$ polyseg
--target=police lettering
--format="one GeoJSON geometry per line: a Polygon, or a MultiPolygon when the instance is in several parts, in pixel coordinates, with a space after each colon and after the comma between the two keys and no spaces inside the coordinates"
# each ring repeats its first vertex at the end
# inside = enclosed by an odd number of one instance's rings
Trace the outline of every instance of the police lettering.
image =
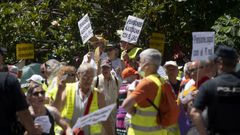
{"type": "Polygon", "coordinates": [[[240,87],[217,87],[217,93],[220,94],[227,94],[225,95],[232,94],[240,94],[240,87]]]}

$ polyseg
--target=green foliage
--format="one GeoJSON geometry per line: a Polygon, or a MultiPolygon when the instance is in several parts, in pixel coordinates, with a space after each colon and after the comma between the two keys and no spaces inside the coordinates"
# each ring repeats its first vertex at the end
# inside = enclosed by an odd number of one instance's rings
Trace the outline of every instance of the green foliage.
{"type": "Polygon", "coordinates": [[[233,17],[229,15],[225,15],[220,17],[215,21],[215,23],[213,27],[211,28],[215,30],[216,33],[215,38],[216,45],[217,44],[223,44],[232,46],[239,50],[240,50],[240,19],[235,17],[233,17]]]}
{"type": "Polygon", "coordinates": [[[128,15],[133,15],[144,19],[144,25],[139,40],[139,45],[146,48],[152,32],[164,33],[166,37],[166,49],[165,57],[171,59],[176,48],[181,49],[186,55],[190,55],[191,49],[192,31],[212,31],[211,26],[216,32],[216,43],[226,42],[236,46],[239,41],[239,21],[237,17],[225,16],[221,17],[224,13],[228,13],[230,8],[232,13],[239,13],[239,0],[212,0],[206,1],[188,0],[179,2],[175,0],[100,0],[102,1],[94,0],[83,1],[75,0],[39,0],[35,2],[27,0],[18,0],[18,2],[4,2],[0,3],[0,33],[0,41],[3,46],[7,47],[9,53],[7,59],[10,62],[16,62],[15,53],[15,47],[17,43],[33,43],[36,50],[36,61],[41,62],[54,56],[65,61],[73,62],[73,57],[77,56],[82,57],[86,53],[87,49],[86,45],[83,45],[81,39],[77,23],[87,12],[90,17],[93,29],[95,34],[102,34],[110,41],[118,42],[119,38],[116,34],[116,30],[123,28],[128,15]]]}

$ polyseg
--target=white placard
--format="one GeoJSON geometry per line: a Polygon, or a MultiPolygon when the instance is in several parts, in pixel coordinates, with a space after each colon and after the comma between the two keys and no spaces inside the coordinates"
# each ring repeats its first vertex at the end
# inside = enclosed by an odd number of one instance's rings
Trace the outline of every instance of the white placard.
{"type": "Polygon", "coordinates": [[[80,32],[80,33],[82,40],[83,44],[85,44],[92,36],[93,38],[93,31],[91,25],[90,19],[87,13],[79,22],[78,20],[78,25],[80,32]]]}
{"type": "Polygon", "coordinates": [[[138,38],[140,34],[143,24],[144,20],[133,16],[129,15],[125,25],[124,30],[121,36],[121,41],[124,41],[129,43],[136,44],[138,40],[138,38]]]}
{"type": "Polygon", "coordinates": [[[87,125],[92,125],[97,123],[98,122],[102,121],[106,121],[112,111],[116,105],[117,104],[112,104],[110,105],[100,109],[97,111],[92,113],[79,118],[78,119],[74,126],[73,125],[73,129],[77,128],[81,128],[87,125]]]}
{"type": "Polygon", "coordinates": [[[35,118],[34,123],[39,124],[41,127],[43,133],[48,133],[49,134],[50,133],[50,129],[52,125],[50,122],[49,117],[45,115],[46,116],[40,116],[35,118]]]}
{"type": "Polygon", "coordinates": [[[192,55],[191,59],[192,61],[197,60],[206,60],[209,56],[213,55],[214,51],[214,41],[215,33],[213,32],[193,32],[192,35],[193,38],[192,43],[193,44],[192,49],[192,55]]]}

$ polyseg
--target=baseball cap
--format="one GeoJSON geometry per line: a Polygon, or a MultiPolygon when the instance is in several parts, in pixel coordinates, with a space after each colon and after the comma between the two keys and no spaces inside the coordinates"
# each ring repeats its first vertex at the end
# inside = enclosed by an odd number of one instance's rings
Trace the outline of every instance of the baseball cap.
{"type": "Polygon", "coordinates": [[[135,69],[131,67],[129,67],[125,68],[122,72],[122,74],[121,74],[123,79],[124,79],[132,75],[135,75],[139,73],[135,70],[135,69]]]}
{"type": "Polygon", "coordinates": [[[220,45],[212,56],[209,57],[210,60],[216,60],[216,58],[221,57],[231,60],[235,60],[239,57],[238,56],[236,49],[233,48],[225,45],[220,45]]]}
{"type": "Polygon", "coordinates": [[[45,80],[42,76],[35,74],[33,75],[28,79],[26,81],[28,82],[33,81],[41,85],[43,84],[45,80]]]}
{"type": "Polygon", "coordinates": [[[112,68],[111,63],[112,62],[108,59],[106,59],[102,61],[101,66],[102,67],[106,66],[107,67],[112,68]]]}

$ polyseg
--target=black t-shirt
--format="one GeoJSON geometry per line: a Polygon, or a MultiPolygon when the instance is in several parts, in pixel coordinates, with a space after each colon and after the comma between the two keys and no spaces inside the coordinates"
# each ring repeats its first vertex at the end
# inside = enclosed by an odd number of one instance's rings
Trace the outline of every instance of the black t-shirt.
{"type": "MultiPolygon", "coordinates": [[[[26,98],[21,90],[19,82],[16,77],[10,74],[7,74],[7,76],[5,82],[0,82],[0,104],[1,108],[0,113],[0,122],[1,120],[0,126],[0,130],[6,126],[8,127],[12,125],[12,124],[16,119],[16,112],[28,109],[28,104],[27,106],[26,98]],[[4,83],[4,87],[3,85],[2,83],[4,83]]],[[[0,72],[0,77],[4,77],[6,73],[4,72],[0,72]]],[[[2,79],[0,79],[0,80],[4,80],[2,79]]]]}
{"type": "Polygon", "coordinates": [[[204,110],[206,106],[207,108],[208,106],[208,112],[209,122],[208,120],[209,125],[208,129],[213,129],[219,131],[220,129],[223,130],[227,130],[227,132],[235,130],[236,126],[239,125],[240,117],[240,79],[234,74],[222,74],[211,80],[209,80],[202,84],[199,89],[199,92],[194,101],[193,107],[194,107],[200,110],[204,110]]]}
{"type": "Polygon", "coordinates": [[[175,96],[178,96],[180,88],[180,85],[181,81],[180,80],[176,80],[178,81],[174,84],[173,85],[170,81],[170,83],[174,91],[175,96]]]}

